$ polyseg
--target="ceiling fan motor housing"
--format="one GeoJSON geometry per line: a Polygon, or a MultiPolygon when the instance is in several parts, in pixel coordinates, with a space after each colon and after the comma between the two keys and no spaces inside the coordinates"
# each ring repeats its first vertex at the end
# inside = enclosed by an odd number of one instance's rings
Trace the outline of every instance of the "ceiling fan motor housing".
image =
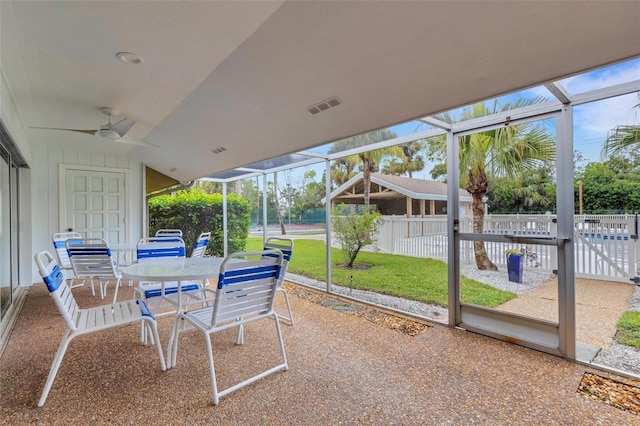
{"type": "Polygon", "coordinates": [[[108,128],[106,129],[101,129],[95,132],[97,133],[95,134],[105,139],[114,140],[120,138],[120,135],[114,130],[108,128]]]}

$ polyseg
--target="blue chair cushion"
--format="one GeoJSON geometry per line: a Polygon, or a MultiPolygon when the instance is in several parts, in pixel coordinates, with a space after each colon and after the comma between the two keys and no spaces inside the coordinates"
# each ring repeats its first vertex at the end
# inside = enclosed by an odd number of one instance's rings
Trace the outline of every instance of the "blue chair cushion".
{"type": "MultiPolygon", "coordinates": [[[[147,299],[161,296],[162,292],[162,288],[159,284],[158,286],[144,291],[145,297],[147,299]]],[[[202,289],[201,285],[197,283],[182,283],[182,292],[193,291],[202,289]]],[[[165,286],[165,295],[176,294],[178,291],[178,287],[176,283],[175,285],[165,286]]]]}

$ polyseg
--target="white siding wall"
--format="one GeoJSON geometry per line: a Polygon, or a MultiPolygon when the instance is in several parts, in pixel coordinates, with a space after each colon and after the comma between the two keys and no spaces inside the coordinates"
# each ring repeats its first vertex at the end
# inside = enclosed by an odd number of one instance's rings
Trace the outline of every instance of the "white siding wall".
{"type": "MultiPolygon", "coordinates": [[[[98,152],[86,152],[49,148],[34,148],[32,152],[33,163],[31,184],[32,194],[33,226],[32,249],[33,253],[43,250],[52,250],[51,235],[56,232],[65,231],[59,229],[60,220],[59,215],[59,164],[124,169],[128,170],[128,187],[129,199],[126,200],[129,220],[128,227],[128,235],[133,243],[142,237],[143,201],[142,164],[136,160],[121,156],[108,155],[98,152]]],[[[34,265],[32,274],[34,282],[39,282],[40,278],[34,265]]]]}
{"type": "MultiPolygon", "coordinates": [[[[32,232],[31,227],[31,199],[30,194],[31,170],[24,168],[19,170],[19,193],[20,203],[19,207],[20,215],[18,219],[19,233],[20,285],[25,286],[30,285],[32,281],[31,272],[33,261],[31,241],[32,232]]],[[[28,164],[31,166],[33,161],[30,144],[24,129],[22,121],[17,112],[13,98],[7,86],[3,70],[0,67],[0,118],[6,130],[12,138],[16,146],[28,164]]]]}

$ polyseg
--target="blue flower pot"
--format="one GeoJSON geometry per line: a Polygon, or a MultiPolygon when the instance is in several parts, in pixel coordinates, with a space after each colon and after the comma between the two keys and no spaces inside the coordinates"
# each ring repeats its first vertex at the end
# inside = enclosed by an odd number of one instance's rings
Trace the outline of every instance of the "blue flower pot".
{"type": "Polygon", "coordinates": [[[516,254],[510,254],[507,259],[508,280],[511,282],[522,283],[523,271],[523,256],[516,254]]]}

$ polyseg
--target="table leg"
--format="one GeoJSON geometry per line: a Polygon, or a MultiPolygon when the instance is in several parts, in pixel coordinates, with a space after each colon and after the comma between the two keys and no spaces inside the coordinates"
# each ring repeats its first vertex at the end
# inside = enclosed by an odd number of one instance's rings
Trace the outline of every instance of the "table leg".
{"type": "MultiPolygon", "coordinates": [[[[178,321],[179,315],[181,311],[181,303],[182,299],[181,294],[182,281],[178,281],[177,296],[176,319],[175,317],[174,325],[171,330],[169,341],[167,349],[167,368],[172,368],[176,365],[177,349],[177,341],[179,332],[177,328],[178,328],[178,321]]],[[[165,283],[163,281],[162,286],[162,295],[164,298],[164,287],[165,283]]]]}

